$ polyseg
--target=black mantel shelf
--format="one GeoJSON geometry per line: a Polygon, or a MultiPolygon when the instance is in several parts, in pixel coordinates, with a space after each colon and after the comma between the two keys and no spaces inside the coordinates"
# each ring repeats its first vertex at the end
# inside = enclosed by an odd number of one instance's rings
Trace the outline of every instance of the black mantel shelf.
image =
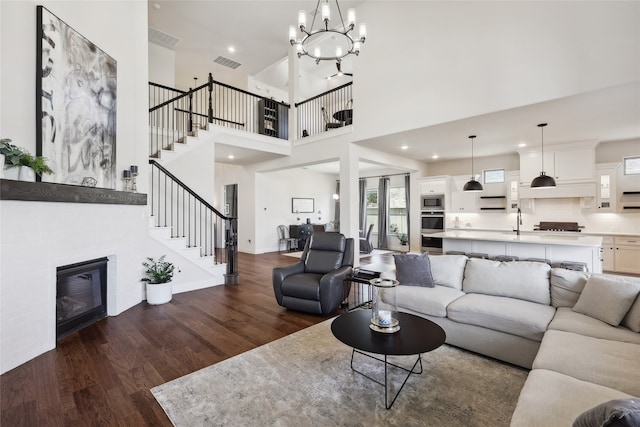
{"type": "Polygon", "coordinates": [[[131,205],[147,205],[147,194],[118,191],[108,189],[61,184],[36,182],[29,182],[0,179],[0,200],[34,201],[49,202],[78,203],[110,204],[131,205]]]}

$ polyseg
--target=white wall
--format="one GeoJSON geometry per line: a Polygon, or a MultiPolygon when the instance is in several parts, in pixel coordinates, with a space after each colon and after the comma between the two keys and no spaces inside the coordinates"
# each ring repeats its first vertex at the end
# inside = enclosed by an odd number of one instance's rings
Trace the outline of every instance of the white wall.
{"type": "MultiPolygon", "coordinates": [[[[108,313],[115,315],[140,302],[143,297],[143,285],[139,282],[144,256],[158,256],[167,251],[147,236],[148,211],[146,206],[132,206],[2,201],[0,205],[0,255],[0,309],[0,370],[4,372],[55,346],[55,267],[103,256],[110,257],[108,313]]],[[[117,60],[117,170],[121,171],[133,164],[139,165],[138,189],[141,193],[148,190],[147,158],[148,130],[148,80],[147,3],[139,1],[113,2],[79,1],[24,1],[0,1],[0,51],[2,59],[0,66],[0,134],[31,151],[36,152],[36,127],[40,124],[35,115],[36,37],[36,5],[41,4],[117,60]]],[[[187,280],[197,280],[202,277],[196,270],[185,269],[181,275],[187,280]]]]}
{"type": "Polygon", "coordinates": [[[368,23],[369,36],[355,64],[354,98],[358,104],[358,119],[357,139],[373,137],[503,110],[635,81],[638,77],[637,52],[640,47],[639,2],[512,2],[377,1],[361,3],[358,8],[359,21],[368,23]],[[390,80],[389,75],[399,76],[390,80]]]}
{"type": "Polygon", "coordinates": [[[334,211],[334,203],[332,196],[335,192],[337,176],[296,169],[292,170],[258,174],[259,178],[256,182],[256,223],[261,231],[256,237],[256,249],[257,253],[278,251],[278,243],[277,226],[282,224],[287,225],[305,223],[308,217],[313,224],[322,224],[333,221],[334,211]],[[292,198],[314,198],[314,212],[296,214],[292,212],[292,198]]]}
{"type": "Polygon", "coordinates": [[[175,88],[175,52],[172,50],[154,43],[149,43],[149,74],[148,81],[175,88]]]}

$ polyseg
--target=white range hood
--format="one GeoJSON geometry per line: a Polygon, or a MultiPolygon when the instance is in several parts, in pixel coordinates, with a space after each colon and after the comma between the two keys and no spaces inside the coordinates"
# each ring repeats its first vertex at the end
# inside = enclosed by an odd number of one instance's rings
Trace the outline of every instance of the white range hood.
{"type": "Polygon", "coordinates": [[[522,186],[520,189],[520,197],[523,198],[537,199],[548,198],[573,198],[596,197],[596,182],[589,182],[587,183],[559,184],[555,187],[532,188],[527,186],[522,186]]]}

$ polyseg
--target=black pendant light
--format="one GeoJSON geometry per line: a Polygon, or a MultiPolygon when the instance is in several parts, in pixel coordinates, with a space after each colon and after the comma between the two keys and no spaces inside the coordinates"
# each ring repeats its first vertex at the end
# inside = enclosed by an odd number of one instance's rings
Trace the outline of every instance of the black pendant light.
{"type": "Polygon", "coordinates": [[[472,143],[472,160],[471,177],[469,181],[463,186],[463,191],[468,192],[478,192],[483,191],[483,187],[482,187],[481,183],[475,180],[474,171],[474,162],[473,145],[473,141],[476,135],[469,136],[472,143]]]}
{"type": "Polygon", "coordinates": [[[553,177],[547,175],[544,171],[544,144],[543,129],[548,123],[542,123],[537,125],[541,130],[542,152],[542,157],[541,155],[542,163],[542,170],[539,176],[533,179],[531,183],[531,188],[540,188],[555,187],[556,183],[553,177]]]}

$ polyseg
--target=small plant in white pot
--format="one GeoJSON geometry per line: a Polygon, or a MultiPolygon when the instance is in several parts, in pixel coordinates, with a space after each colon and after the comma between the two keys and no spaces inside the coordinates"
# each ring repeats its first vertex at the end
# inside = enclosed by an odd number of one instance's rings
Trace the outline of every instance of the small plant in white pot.
{"type": "Polygon", "coordinates": [[[158,260],[148,257],[142,264],[146,269],[143,277],[141,281],[146,282],[146,288],[147,302],[152,305],[163,304],[172,300],[172,292],[171,283],[175,268],[174,264],[165,260],[165,255],[162,255],[158,260]]]}

